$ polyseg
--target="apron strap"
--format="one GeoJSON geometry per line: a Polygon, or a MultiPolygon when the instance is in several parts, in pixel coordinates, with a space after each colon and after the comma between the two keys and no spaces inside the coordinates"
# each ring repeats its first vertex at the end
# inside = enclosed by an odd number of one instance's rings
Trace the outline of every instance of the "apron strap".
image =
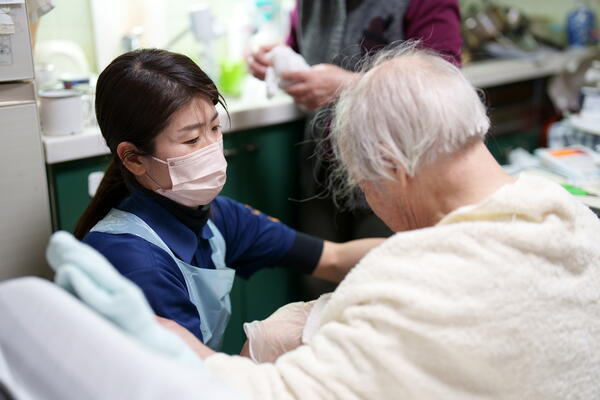
{"type": "MultiPolygon", "coordinates": [[[[157,246],[169,254],[172,258],[177,259],[177,258],[168,246],[152,228],[143,220],[134,214],[113,208],[108,212],[106,216],[93,227],[89,232],[96,232],[116,234],[132,234],[141,238],[157,246]]],[[[226,243],[222,234],[212,221],[208,219],[207,224],[213,235],[212,237],[208,239],[212,251],[211,258],[217,269],[228,269],[225,261],[226,247],[226,243]]]]}
{"type": "Polygon", "coordinates": [[[167,252],[176,263],[184,278],[191,302],[195,305],[201,320],[200,328],[206,345],[216,350],[220,349],[224,331],[228,323],[231,311],[231,304],[229,296],[235,275],[235,270],[227,267],[225,261],[226,243],[221,233],[212,221],[208,220],[207,223],[213,235],[209,240],[211,248],[211,257],[217,269],[204,269],[193,266],[177,258],[162,239],[158,235],[147,223],[137,216],[131,213],[116,209],[112,209],[108,214],[91,229],[92,232],[99,232],[113,234],[133,234],[157,246],[167,252]]]}
{"type": "Polygon", "coordinates": [[[174,254],[166,244],[146,222],[134,214],[113,208],[108,212],[106,216],[93,227],[89,232],[96,232],[114,234],[131,234],[139,237],[155,245],[168,253],[171,257],[177,259],[174,254]]]}

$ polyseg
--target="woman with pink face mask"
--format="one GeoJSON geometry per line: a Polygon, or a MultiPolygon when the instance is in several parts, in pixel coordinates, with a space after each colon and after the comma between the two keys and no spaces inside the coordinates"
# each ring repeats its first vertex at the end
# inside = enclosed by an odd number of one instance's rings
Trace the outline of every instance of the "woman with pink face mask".
{"type": "Polygon", "coordinates": [[[157,49],[145,49],[124,54],[115,59],[99,76],[96,94],[96,115],[103,136],[113,155],[113,159],[96,194],[76,226],[75,235],[104,255],[119,271],[142,289],[157,315],[176,321],[214,350],[219,350],[231,311],[230,293],[235,275],[248,277],[260,269],[277,265],[301,270],[331,281],[340,281],[364,254],[379,243],[381,239],[366,239],[338,244],[302,234],[229,198],[218,196],[226,180],[226,167],[219,115],[215,106],[224,102],[215,85],[195,63],[185,56],[157,49]]]}

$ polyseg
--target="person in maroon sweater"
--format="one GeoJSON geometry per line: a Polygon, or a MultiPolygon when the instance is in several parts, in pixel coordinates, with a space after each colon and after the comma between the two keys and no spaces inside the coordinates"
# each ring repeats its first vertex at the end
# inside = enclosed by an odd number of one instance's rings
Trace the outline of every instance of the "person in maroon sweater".
{"type": "MultiPolygon", "coordinates": [[[[373,237],[387,237],[392,233],[371,211],[361,196],[350,202],[350,211],[340,209],[327,195],[329,184],[327,173],[333,167],[327,138],[328,126],[331,116],[328,106],[334,104],[340,91],[351,82],[365,56],[376,54],[380,50],[410,40],[420,42],[419,46],[430,49],[445,57],[455,65],[460,66],[460,50],[462,45],[459,0],[298,0],[291,14],[291,30],[285,43],[303,56],[312,68],[308,70],[283,74],[282,78],[295,83],[285,89],[298,105],[311,112],[306,126],[305,141],[301,149],[300,182],[301,198],[310,200],[299,204],[299,227],[304,231],[334,241],[345,241],[356,238],[373,237]]],[[[256,78],[263,79],[270,62],[266,55],[275,45],[269,45],[260,48],[248,58],[249,69],[256,78]]],[[[316,294],[324,290],[308,288],[307,293],[316,294]]],[[[317,286],[313,281],[309,286],[317,286]]]]}
{"type": "MultiPolygon", "coordinates": [[[[395,41],[412,40],[419,40],[422,46],[433,50],[445,56],[457,66],[461,66],[460,51],[462,44],[459,7],[458,0],[408,0],[394,5],[388,0],[377,1],[348,1],[345,31],[353,21],[358,20],[365,25],[357,44],[361,46],[361,55],[371,54],[395,41]],[[361,18],[361,6],[371,9],[376,8],[378,2],[391,4],[378,15],[367,19],[361,18]],[[389,7],[396,7],[398,11],[393,10],[389,7]],[[350,3],[356,3],[353,7],[350,3]]],[[[319,64],[309,71],[288,73],[284,78],[298,83],[287,88],[286,92],[292,96],[296,102],[309,110],[316,110],[335,101],[337,91],[351,80],[353,66],[335,65],[335,53],[330,60],[308,60],[310,65],[319,64]]],[[[264,80],[266,69],[271,63],[265,55],[276,45],[272,44],[262,47],[249,57],[248,63],[251,73],[259,79],[264,80]]],[[[291,14],[291,31],[285,43],[297,52],[303,55],[302,40],[299,33],[301,26],[299,19],[299,0],[291,14]]],[[[326,43],[327,36],[318,38],[326,43]]]]}

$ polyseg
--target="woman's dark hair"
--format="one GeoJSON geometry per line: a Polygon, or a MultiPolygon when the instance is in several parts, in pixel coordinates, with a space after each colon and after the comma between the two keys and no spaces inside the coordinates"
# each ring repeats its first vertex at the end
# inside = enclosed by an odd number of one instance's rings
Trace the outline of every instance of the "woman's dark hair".
{"type": "Polygon", "coordinates": [[[96,223],[129,194],[126,182],[133,182],[133,176],[122,164],[116,152],[119,142],[131,142],[144,154],[153,154],[155,137],[166,128],[173,114],[198,96],[204,96],[215,104],[225,105],[224,99],[211,79],[190,59],[186,56],[159,49],[142,49],[123,54],[112,61],[100,75],[97,81],[95,107],[97,120],[102,134],[112,154],[112,161],[108,167],[95,195],[87,208],[78,221],[74,234],[78,239],[82,239],[96,223]]]}

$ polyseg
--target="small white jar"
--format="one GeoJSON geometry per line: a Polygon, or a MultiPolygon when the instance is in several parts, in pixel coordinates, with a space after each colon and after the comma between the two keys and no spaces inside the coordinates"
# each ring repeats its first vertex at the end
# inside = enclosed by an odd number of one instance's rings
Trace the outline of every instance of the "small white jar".
{"type": "Polygon", "coordinates": [[[77,134],[83,132],[84,120],[84,106],[83,93],[77,90],[67,89],[48,89],[39,92],[40,104],[40,116],[43,135],[58,136],[77,134]]]}

